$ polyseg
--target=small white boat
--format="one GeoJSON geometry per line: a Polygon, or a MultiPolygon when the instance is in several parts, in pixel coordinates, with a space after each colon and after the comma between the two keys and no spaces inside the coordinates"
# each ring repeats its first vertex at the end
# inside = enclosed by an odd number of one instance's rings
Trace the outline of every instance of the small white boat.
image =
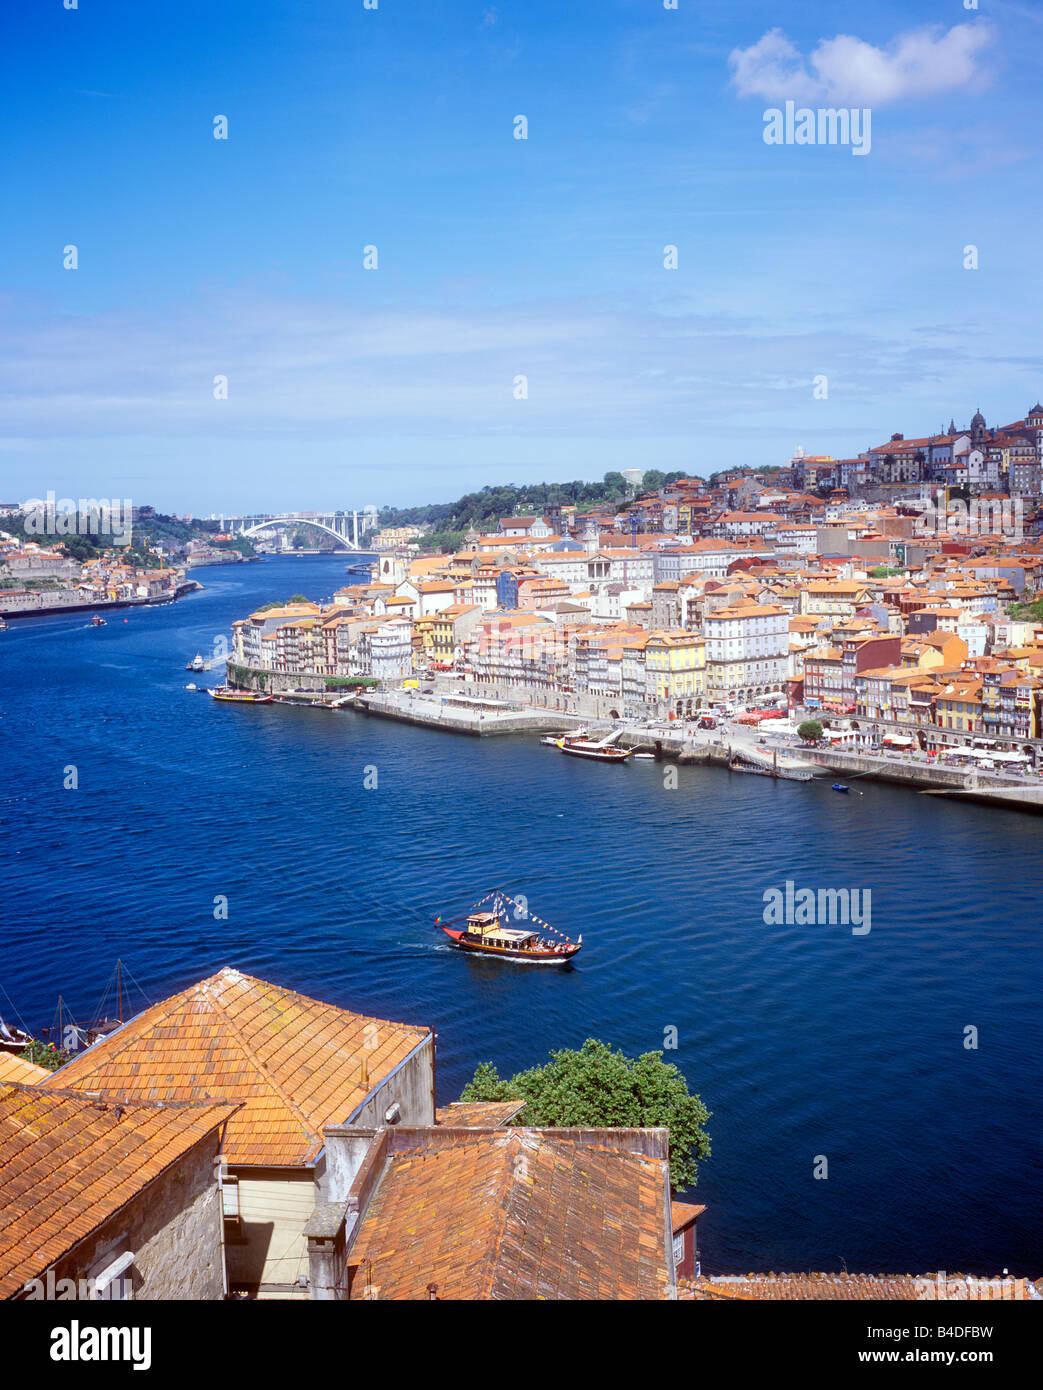
{"type": "Polygon", "coordinates": [[[635,752],[633,755],[636,760],[655,760],[655,754],[647,752],[635,752]]]}

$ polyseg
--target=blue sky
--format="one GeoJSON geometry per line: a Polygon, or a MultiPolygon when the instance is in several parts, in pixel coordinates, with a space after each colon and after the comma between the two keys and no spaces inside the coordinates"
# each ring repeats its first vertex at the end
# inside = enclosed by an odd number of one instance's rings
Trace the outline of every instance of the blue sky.
{"type": "Polygon", "coordinates": [[[6,111],[0,228],[0,501],[36,496],[125,496],[179,513],[443,501],[488,483],[590,477],[621,467],[713,469],[784,463],[796,446],[845,457],[899,430],[911,437],[982,408],[991,424],[1019,417],[1043,392],[1039,345],[1043,5],[995,0],[843,5],[631,0],[505,3],[333,0],[212,0],[129,7],[112,0],[52,1],[4,14],[6,111]],[[763,112],[795,102],[872,109],[872,150],[765,145],[763,112]],[[63,269],[63,247],[78,247],[79,268],[63,269]],[[216,115],[228,117],[228,140],[212,139],[216,115]],[[378,247],[379,269],[362,268],[366,245],[378,247]],[[964,269],[964,246],[978,247],[979,269],[964,269]],[[528,117],[528,140],[512,137],[516,115],[528,117]],[[678,269],[663,269],[665,246],[678,247],[678,269]],[[228,399],[213,399],[215,376],[228,377],[228,399]],[[828,399],[813,396],[818,374],[828,377],[828,399]],[[518,375],[528,377],[528,399],[514,399],[518,375]]]}

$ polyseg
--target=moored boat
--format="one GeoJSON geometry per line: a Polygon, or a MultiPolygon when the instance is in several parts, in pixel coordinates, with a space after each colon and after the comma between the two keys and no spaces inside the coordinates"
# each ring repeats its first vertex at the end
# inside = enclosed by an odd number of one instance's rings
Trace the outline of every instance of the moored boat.
{"type": "Polygon", "coordinates": [[[434,926],[445,934],[456,947],[469,952],[520,963],[549,964],[563,964],[571,960],[582,947],[582,934],[575,942],[530,913],[526,907],[501,890],[495,890],[478,902],[465,918],[447,921],[437,918],[434,926]],[[525,926],[508,925],[513,921],[534,924],[525,926]]]}
{"type": "Polygon", "coordinates": [[[839,783],[832,783],[831,789],[836,792],[845,793],[849,793],[850,789],[848,785],[839,783]]]}
{"type": "Polygon", "coordinates": [[[758,766],[748,762],[744,762],[740,758],[734,757],[729,761],[729,771],[771,777],[776,775],[771,767],[758,766]]]}
{"type": "Polygon", "coordinates": [[[568,732],[564,732],[560,734],[549,734],[540,738],[540,743],[545,746],[560,747],[562,740],[581,740],[587,738],[587,731],[584,727],[568,732]]]}
{"type": "Polygon", "coordinates": [[[19,1027],[7,1024],[0,1016],[0,1052],[5,1052],[16,1055],[20,1053],[34,1041],[33,1036],[19,1027]]]}
{"type": "Polygon", "coordinates": [[[271,703],[274,695],[262,692],[234,690],[227,686],[208,687],[208,693],[213,699],[226,702],[241,703],[271,703]]]}
{"type": "Polygon", "coordinates": [[[568,736],[564,736],[556,741],[559,749],[568,755],[609,762],[625,763],[632,753],[633,749],[624,749],[612,746],[613,742],[619,735],[619,731],[614,731],[601,740],[596,741],[568,736]]]}

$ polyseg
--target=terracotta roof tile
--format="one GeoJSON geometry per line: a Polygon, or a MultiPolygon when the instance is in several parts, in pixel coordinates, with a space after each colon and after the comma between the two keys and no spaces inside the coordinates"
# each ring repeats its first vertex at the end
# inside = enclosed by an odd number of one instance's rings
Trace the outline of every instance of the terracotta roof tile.
{"type": "Polygon", "coordinates": [[[368,1284],[380,1299],[422,1300],[433,1282],[440,1300],[660,1299],[670,1296],[666,1249],[666,1158],[647,1157],[627,1141],[642,1131],[584,1131],[584,1141],[567,1130],[507,1129],[487,1131],[438,1129],[395,1134],[390,1155],[349,1260],[354,1274],[353,1297],[361,1297],[368,1284]]]}
{"type": "Polygon", "coordinates": [[[935,1276],[845,1274],[813,1273],[794,1274],[753,1274],[745,1276],[718,1276],[696,1280],[680,1279],[678,1286],[678,1300],[756,1300],[801,1301],[922,1300],[933,1296],[955,1301],[961,1298],[1023,1300],[1033,1297],[1026,1279],[977,1279],[970,1285],[965,1276],[949,1275],[942,1290],[935,1276]]]}
{"type": "Polygon", "coordinates": [[[220,1103],[183,1106],[105,1102],[70,1091],[0,1082],[0,1278],[0,1299],[17,1293],[29,1279],[36,1278],[235,1112],[235,1105],[220,1103]]]}
{"type": "Polygon", "coordinates": [[[44,1080],[52,1074],[50,1070],[31,1063],[10,1052],[0,1051],[0,1082],[17,1082],[30,1085],[44,1080]]]}
{"type": "Polygon", "coordinates": [[[455,1102],[436,1110],[436,1124],[451,1127],[497,1128],[504,1125],[524,1108],[524,1099],[496,1102],[455,1102]]]}
{"type": "Polygon", "coordinates": [[[148,1009],[60,1069],[46,1085],[145,1100],[188,1100],[221,1099],[245,1102],[229,1128],[224,1154],[232,1165],[299,1166],[314,1161],[323,1146],[322,1126],[346,1121],[375,1087],[431,1033],[426,1029],[362,1016],[227,969],[148,1009]]]}

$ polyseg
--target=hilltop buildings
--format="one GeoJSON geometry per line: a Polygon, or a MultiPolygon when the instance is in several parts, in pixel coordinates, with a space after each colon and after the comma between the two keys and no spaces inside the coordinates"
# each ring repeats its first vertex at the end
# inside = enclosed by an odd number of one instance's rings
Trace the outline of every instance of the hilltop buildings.
{"type": "Polygon", "coordinates": [[[899,434],[851,461],[798,453],[786,468],[762,475],[744,468],[675,482],[613,510],[564,507],[503,517],[489,536],[470,531],[456,555],[421,555],[407,544],[384,550],[370,582],[346,586],[329,605],[269,606],[235,624],[233,666],[244,680],[270,688],[321,690],[345,677],[368,676],[388,686],[449,672],[463,692],[605,717],[687,717],[705,709],[771,698],[883,724],[914,722],[948,732],[983,732],[986,712],[950,708],[955,697],[939,678],[971,678],[983,662],[999,662],[996,690],[1021,692],[991,699],[988,723],[1022,732],[1039,726],[1037,679],[1043,677],[1043,624],[1010,628],[1009,605],[1043,591],[1043,510],[1038,510],[1043,409],[1035,405],[1022,420],[995,430],[977,412],[967,430],[908,440],[899,434]],[[885,695],[879,674],[869,686],[865,674],[895,670],[894,694],[885,695]],[[911,687],[905,677],[910,667],[932,680],[911,687]]]}

